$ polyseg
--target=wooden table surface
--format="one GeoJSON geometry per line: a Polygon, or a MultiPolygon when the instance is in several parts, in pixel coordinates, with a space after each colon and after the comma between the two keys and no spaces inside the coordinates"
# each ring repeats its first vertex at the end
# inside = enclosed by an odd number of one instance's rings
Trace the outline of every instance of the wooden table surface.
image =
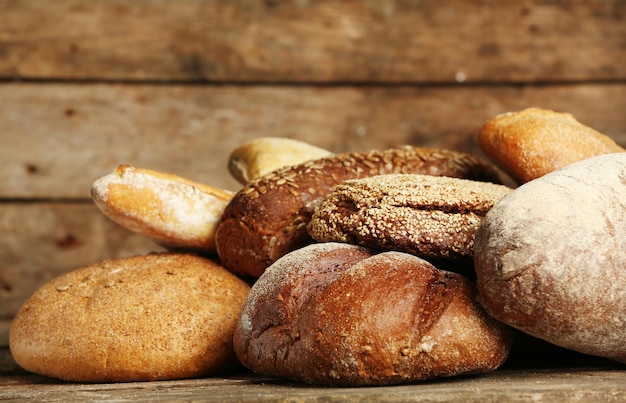
{"type": "Polygon", "coordinates": [[[7,348],[10,322],[21,305],[37,288],[54,277],[105,258],[123,257],[160,250],[152,241],[119,226],[101,214],[90,198],[90,184],[122,163],[172,173],[215,186],[236,190],[240,186],[226,171],[227,157],[235,147],[256,137],[273,136],[298,139],[337,152],[378,149],[407,144],[481,153],[474,139],[477,128],[494,115],[533,106],[567,113],[626,147],[626,0],[496,2],[489,0],[439,2],[395,0],[358,1],[150,0],[58,0],[54,2],[31,0],[0,0],[0,233],[0,400],[57,401],[80,400],[119,401],[464,401],[626,402],[626,366],[600,360],[572,359],[566,365],[534,347],[526,353],[533,365],[508,364],[488,375],[431,381],[410,385],[369,388],[321,388],[243,373],[227,377],[161,382],[97,384],[69,383],[30,374],[17,367],[7,348]]]}
{"type": "Polygon", "coordinates": [[[30,374],[19,368],[12,359],[8,348],[1,348],[0,353],[0,400],[57,401],[204,401],[323,402],[398,402],[413,401],[442,402],[446,401],[471,402],[626,402],[626,366],[600,360],[583,360],[577,365],[549,367],[541,366],[503,367],[489,374],[480,376],[450,378],[399,386],[347,388],[332,388],[307,385],[261,376],[246,372],[221,377],[172,381],[92,384],[71,383],[30,374]]]}

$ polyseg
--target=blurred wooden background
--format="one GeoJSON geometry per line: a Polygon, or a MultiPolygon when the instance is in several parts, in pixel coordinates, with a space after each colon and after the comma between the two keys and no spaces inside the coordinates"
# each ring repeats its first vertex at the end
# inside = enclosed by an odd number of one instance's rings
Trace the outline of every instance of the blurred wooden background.
{"type": "Polygon", "coordinates": [[[527,0],[518,2],[409,0],[326,1],[300,0],[138,0],[133,2],[118,0],[0,0],[0,345],[7,345],[10,320],[21,304],[40,284],[66,271],[103,259],[160,250],[154,243],[118,227],[98,211],[90,201],[90,184],[122,163],[174,173],[196,180],[236,191],[238,185],[226,171],[227,156],[239,143],[260,136],[282,136],[303,140],[336,152],[382,148],[406,144],[448,148],[478,153],[473,136],[484,121],[499,113],[534,106],[567,112],[626,147],[626,0],[527,0]]]}

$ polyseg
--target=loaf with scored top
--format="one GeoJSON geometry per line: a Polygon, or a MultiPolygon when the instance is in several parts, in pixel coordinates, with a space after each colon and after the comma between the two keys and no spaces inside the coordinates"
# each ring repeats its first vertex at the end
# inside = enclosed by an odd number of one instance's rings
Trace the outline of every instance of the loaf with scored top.
{"type": "Polygon", "coordinates": [[[437,269],[429,263],[413,255],[394,251],[378,253],[364,247],[339,243],[319,243],[310,245],[287,254],[270,266],[252,287],[243,305],[234,336],[235,352],[243,365],[258,373],[314,384],[341,386],[366,386],[400,384],[441,377],[491,372],[505,361],[511,346],[511,329],[487,315],[475,300],[476,291],[473,283],[458,274],[437,269]]]}

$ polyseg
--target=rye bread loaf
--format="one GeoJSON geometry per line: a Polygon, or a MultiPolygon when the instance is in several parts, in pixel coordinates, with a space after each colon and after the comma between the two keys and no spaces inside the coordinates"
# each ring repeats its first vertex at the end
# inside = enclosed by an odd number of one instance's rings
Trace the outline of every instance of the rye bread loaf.
{"type": "Polygon", "coordinates": [[[249,290],[250,286],[213,261],[185,254],[164,253],[107,260],[64,274],[46,283],[27,300],[15,316],[10,329],[10,350],[16,362],[25,369],[41,375],[79,382],[116,382],[162,380],[198,377],[224,373],[240,367],[234,352],[232,338],[240,308],[249,290]]]}
{"type": "Polygon", "coordinates": [[[361,153],[354,152],[334,155],[277,170],[249,183],[237,193],[225,209],[216,231],[216,244],[218,256],[225,267],[235,273],[258,277],[271,264],[286,253],[313,242],[307,231],[306,227],[315,209],[328,193],[344,180],[390,173],[415,173],[467,178],[486,181],[499,182],[499,174],[490,163],[471,155],[453,151],[413,147],[402,147],[361,153]]]}
{"type": "Polygon", "coordinates": [[[494,163],[519,183],[523,183],[537,178],[571,163],[602,154],[626,151],[609,137],[577,121],[573,115],[539,108],[528,108],[520,111],[504,113],[496,116],[485,123],[479,132],[477,140],[480,148],[494,163]]]}
{"type": "Polygon", "coordinates": [[[474,260],[481,303],[494,317],[533,336],[581,353],[610,358],[626,364],[626,152],[599,156],[575,163],[520,186],[496,204],[485,216],[475,238],[474,260]]]}
{"type": "Polygon", "coordinates": [[[475,300],[475,287],[470,281],[457,274],[440,270],[416,256],[395,251],[379,253],[359,246],[337,243],[321,243],[310,245],[285,255],[266,270],[253,286],[243,306],[234,336],[235,351],[241,363],[255,372],[313,384],[344,386],[390,385],[464,374],[476,374],[492,371],[506,359],[510,346],[510,328],[488,316],[475,300]]]}
{"type": "Polygon", "coordinates": [[[428,258],[445,259],[464,259],[472,256],[475,233],[484,215],[496,202],[511,191],[508,186],[465,179],[439,176],[412,174],[388,174],[346,181],[335,188],[316,209],[307,228],[311,237],[320,242],[345,242],[379,249],[401,251],[428,258]]]}

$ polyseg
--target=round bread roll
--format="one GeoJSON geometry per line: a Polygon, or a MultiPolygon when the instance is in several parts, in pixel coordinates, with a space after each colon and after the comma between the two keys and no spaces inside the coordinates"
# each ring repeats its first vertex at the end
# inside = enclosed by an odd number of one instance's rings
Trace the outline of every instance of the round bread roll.
{"type": "Polygon", "coordinates": [[[479,146],[492,161],[520,184],[537,178],[571,163],[602,154],[626,151],[610,138],[580,123],[570,114],[535,108],[529,108],[521,111],[501,114],[487,121],[480,130],[477,141],[479,146]]]}
{"type": "Polygon", "coordinates": [[[164,253],[107,260],[64,274],[45,284],[27,300],[16,315],[10,328],[10,350],[17,364],[31,372],[64,380],[84,382],[117,382],[163,380],[198,377],[226,372],[239,367],[233,348],[232,338],[238,314],[250,286],[211,260],[184,254],[164,253]]]}
{"type": "Polygon", "coordinates": [[[237,193],[225,209],[216,232],[217,253],[223,265],[234,273],[258,277],[270,265],[285,254],[313,242],[307,231],[306,227],[314,211],[319,204],[334,187],[345,180],[391,173],[416,173],[468,178],[496,182],[500,179],[494,167],[485,161],[471,155],[452,151],[411,147],[403,147],[380,151],[376,150],[364,153],[345,153],[319,159],[274,171],[249,183],[237,193]]]}
{"type": "Polygon", "coordinates": [[[309,234],[319,242],[345,242],[379,249],[403,251],[425,257],[443,259],[459,259],[471,257],[475,233],[484,215],[495,203],[512,190],[507,186],[465,179],[414,174],[389,174],[345,181],[336,187],[317,208],[308,225],[309,234]]]}
{"type": "Polygon", "coordinates": [[[556,345],[586,354],[604,357],[626,363],[626,219],[626,152],[599,156],[574,163],[521,186],[499,201],[485,216],[475,238],[474,259],[481,304],[496,318],[535,337],[543,339],[556,345]]]}
{"type": "Polygon", "coordinates": [[[233,150],[229,158],[228,165],[229,172],[238,181],[244,185],[250,181],[282,167],[299,164],[309,160],[321,158],[332,155],[332,152],[295,139],[275,137],[261,137],[249,141],[245,143],[233,150]]]}
{"type": "Polygon", "coordinates": [[[390,385],[448,376],[490,372],[504,362],[510,349],[511,329],[487,315],[476,301],[474,284],[460,275],[436,269],[429,263],[413,255],[393,251],[377,254],[371,250],[353,245],[337,243],[321,243],[310,245],[285,255],[266,270],[253,286],[243,306],[234,336],[234,346],[241,364],[258,373],[313,384],[344,386],[390,385]]]}
{"type": "Polygon", "coordinates": [[[124,227],[153,239],[166,248],[173,251],[195,251],[208,254],[216,254],[215,231],[224,209],[233,196],[234,192],[191,181],[175,175],[125,165],[121,165],[112,173],[102,177],[93,182],[91,192],[93,200],[98,208],[109,218],[124,227]]]}

